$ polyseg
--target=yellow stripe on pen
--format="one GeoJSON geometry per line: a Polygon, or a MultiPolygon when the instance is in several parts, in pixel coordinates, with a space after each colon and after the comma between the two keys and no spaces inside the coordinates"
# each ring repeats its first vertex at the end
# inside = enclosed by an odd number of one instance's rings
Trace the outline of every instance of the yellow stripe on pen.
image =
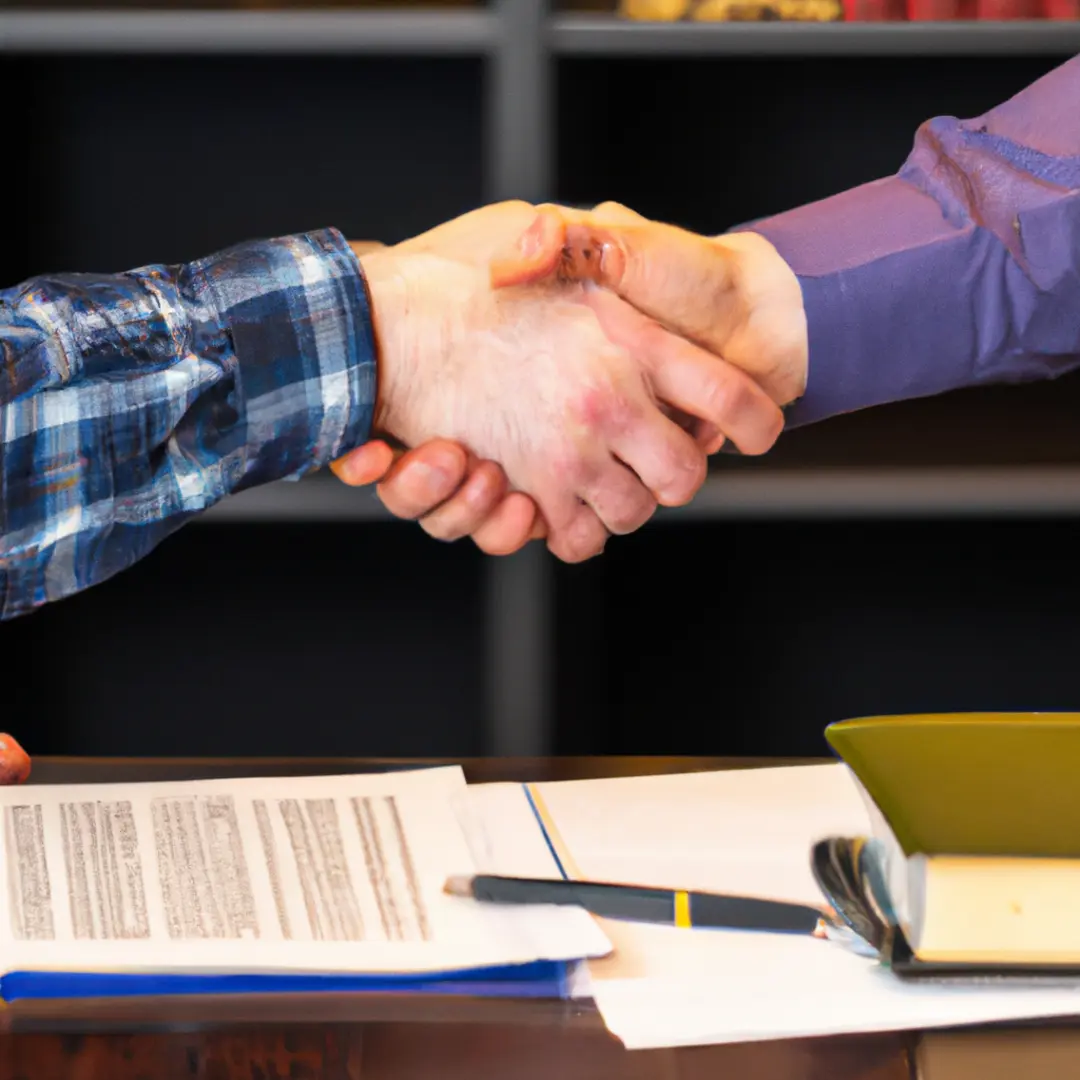
{"type": "Polygon", "coordinates": [[[679,928],[691,928],[690,898],[688,892],[684,891],[677,891],[674,896],[675,911],[674,922],[675,926],[679,928]]]}

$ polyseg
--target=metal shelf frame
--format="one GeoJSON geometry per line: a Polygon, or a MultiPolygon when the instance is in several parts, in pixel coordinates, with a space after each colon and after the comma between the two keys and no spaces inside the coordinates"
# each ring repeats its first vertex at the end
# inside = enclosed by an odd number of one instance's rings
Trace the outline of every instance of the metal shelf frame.
{"type": "MultiPolygon", "coordinates": [[[[1080,465],[1053,466],[893,468],[880,467],[738,468],[714,470],[692,503],[684,507],[660,509],[648,527],[676,524],[765,519],[946,519],[994,517],[1054,518],[1080,516],[1080,465]]],[[[223,502],[196,521],[206,524],[338,523],[401,523],[387,512],[372,491],[355,491],[328,477],[314,477],[298,483],[281,482],[246,491],[223,502]]]]}
{"type": "MultiPolygon", "coordinates": [[[[692,56],[948,56],[1063,55],[1080,50],[1080,22],[1042,20],[999,22],[842,23],[643,23],[587,13],[550,14],[545,0],[518,3],[496,0],[485,8],[383,10],[276,10],[218,11],[100,10],[35,11],[30,7],[0,12],[0,51],[11,53],[264,53],[382,55],[503,55],[511,58],[526,29],[540,56],[635,57],[692,56]]],[[[536,71],[521,70],[522,82],[536,71]]]]}
{"type": "MultiPolygon", "coordinates": [[[[542,201],[556,197],[552,69],[561,57],[879,56],[1061,54],[1080,51],[1080,22],[875,24],[646,24],[602,16],[551,13],[547,0],[493,0],[487,7],[460,10],[250,11],[36,11],[32,9],[0,11],[0,53],[8,55],[104,54],[264,54],[386,56],[471,56],[485,60],[485,199],[542,201]]],[[[755,517],[853,516],[1080,515],[1080,468],[1059,469],[918,471],[721,470],[690,507],[658,514],[657,523],[755,517]]],[[[539,544],[520,554],[486,561],[485,752],[491,755],[543,755],[552,752],[551,647],[553,641],[551,559],[539,544]]],[[[371,522],[391,520],[372,493],[357,493],[318,476],[297,484],[277,484],[238,496],[205,515],[205,523],[302,521],[371,522]]]]}

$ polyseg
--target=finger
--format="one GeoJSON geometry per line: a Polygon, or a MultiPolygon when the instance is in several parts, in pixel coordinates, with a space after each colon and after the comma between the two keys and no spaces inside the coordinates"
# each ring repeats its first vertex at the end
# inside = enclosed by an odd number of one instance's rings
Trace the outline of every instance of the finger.
{"type": "Polygon", "coordinates": [[[699,437],[699,441],[702,445],[707,456],[711,456],[719,452],[725,444],[727,440],[723,433],[719,432],[713,433],[711,431],[705,432],[699,437]]]}
{"type": "MultiPolygon", "coordinates": [[[[690,435],[665,415],[649,395],[647,387],[648,372],[636,372],[622,383],[599,392],[592,389],[567,405],[568,419],[574,425],[588,432],[635,473],[657,502],[666,506],[682,505],[689,501],[704,482],[707,465],[705,454],[690,435]]],[[[565,491],[582,493],[590,488],[597,465],[583,463],[571,456],[567,465],[559,469],[557,458],[548,464],[554,481],[562,485],[554,490],[551,511],[548,501],[541,497],[540,504],[553,535],[562,530],[570,515],[557,497],[565,491]]]]}
{"type": "Polygon", "coordinates": [[[489,555],[500,556],[512,554],[527,544],[530,539],[539,538],[538,528],[542,528],[543,524],[533,500],[523,493],[510,492],[482,524],[472,534],[473,540],[480,549],[489,555]]]}
{"type": "Polygon", "coordinates": [[[678,333],[707,345],[722,346],[736,320],[745,315],[737,283],[736,268],[731,252],[710,239],[672,226],[649,222],[618,224],[587,221],[566,226],[561,272],[578,280],[593,280],[678,333]]]}
{"type": "Polygon", "coordinates": [[[381,440],[372,440],[353,450],[330,464],[330,469],[339,480],[350,486],[365,486],[379,481],[390,470],[395,458],[395,451],[386,443],[381,440]]]}
{"type": "Polygon", "coordinates": [[[589,505],[609,533],[616,535],[624,535],[637,530],[651,518],[657,507],[656,500],[638,477],[619,461],[612,460],[598,468],[579,492],[580,497],[589,505]]]}
{"type": "Polygon", "coordinates": [[[660,400],[708,424],[734,442],[741,452],[754,455],[764,453],[774,445],[783,428],[783,414],[770,396],[748,374],[688,341],[669,332],[619,298],[603,290],[592,289],[587,292],[584,300],[596,313],[608,339],[626,349],[648,370],[653,391],[660,400]]]}
{"type": "Polygon", "coordinates": [[[717,452],[725,440],[724,436],[714,424],[690,415],[661,400],[660,407],[662,412],[670,419],[690,435],[694,440],[708,454],[717,452]]]}
{"type": "Polygon", "coordinates": [[[654,408],[645,413],[631,426],[609,434],[607,441],[610,451],[636,474],[658,503],[665,506],[680,506],[690,502],[707,478],[707,461],[705,453],[689,434],[654,408]]]}
{"type": "Polygon", "coordinates": [[[572,463],[561,466],[557,461],[551,462],[531,493],[546,524],[548,549],[561,560],[570,563],[580,562],[601,553],[610,535],[593,509],[574,493],[589,486],[596,468],[581,462],[576,454],[570,453],[568,460],[572,463]]]}
{"type": "Polygon", "coordinates": [[[453,541],[474,533],[498,506],[506,492],[507,482],[505,474],[499,465],[492,461],[477,462],[462,486],[440,506],[420,519],[421,528],[434,538],[446,541],[453,541]]]}
{"type": "Polygon", "coordinates": [[[609,537],[608,532],[594,511],[587,504],[579,503],[577,511],[558,529],[551,527],[548,536],[547,545],[552,554],[566,563],[579,563],[602,553],[609,537]]]}
{"type": "Polygon", "coordinates": [[[0,734],[0,785],[10,785],[23,783],[29,776],[31,771],[31,761],[29,756],[17,741],[10,734],[0,734]]]}
{"type": "Polygon", "coordinates": [[[407,452],[391,469],[377,489],[379,497],[390,512],[399,518],[414,519],[428,514],[452,496],[466,479],[468,472],[468,456],[465,450],[457,444],[446,440],[434,440],[416,449],[407,452]]]}

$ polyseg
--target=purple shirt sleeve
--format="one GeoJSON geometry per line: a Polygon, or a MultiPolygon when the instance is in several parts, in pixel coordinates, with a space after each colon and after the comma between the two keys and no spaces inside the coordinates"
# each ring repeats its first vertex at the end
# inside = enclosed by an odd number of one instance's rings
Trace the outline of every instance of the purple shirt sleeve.
{"type": "Polygon", "coordinates": [[[809,375],[806,395],[789,410],[789,428],[878,404],[931,395],[972,385],[1052,378],[1080,366],[1080,60],[1077,56],[1008,101],[975,120],[940,117],[921,126],[912,153],[898,174],[749,226],[771,241],[796,273],[802,287],[809,328],[809,375]]]}

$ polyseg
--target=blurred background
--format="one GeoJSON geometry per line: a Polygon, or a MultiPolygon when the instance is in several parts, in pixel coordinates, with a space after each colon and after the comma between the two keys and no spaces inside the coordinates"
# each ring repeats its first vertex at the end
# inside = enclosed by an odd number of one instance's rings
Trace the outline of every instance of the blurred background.
{"type": "MultiPolygon", "coordinates": [[[[925,710],[1080,709],[1080,379],[965,393],[852,415],[789,434],[761,461],[718,460],[695,506],[667,513],[585,566],[563,567],[538,547],[503,561],[482,556],[467,542],[445,546],[382,513],[373,493],[345,489],[326,476],[246,493],[184,529],[135,569],[81,596],[0,627],[6,679],[3,722],[33,753],[367,755],[605,754],[820,754],[826,723],[858,714],[925,710]]],[[[85,3],[2,0],[0,38],[9,86],[6,235],[0,253],[3,285],[49,270],[112,271],[195,258],[242,240],[335,225],[351,238],[394,242],[493,199],[621,201],[647,215],[712,233],[896,171],[925,118],[983,113],[1080,49],[1080,5],[1075,0],[713,3],[496,1],[489,4],[85,3]]]]}

